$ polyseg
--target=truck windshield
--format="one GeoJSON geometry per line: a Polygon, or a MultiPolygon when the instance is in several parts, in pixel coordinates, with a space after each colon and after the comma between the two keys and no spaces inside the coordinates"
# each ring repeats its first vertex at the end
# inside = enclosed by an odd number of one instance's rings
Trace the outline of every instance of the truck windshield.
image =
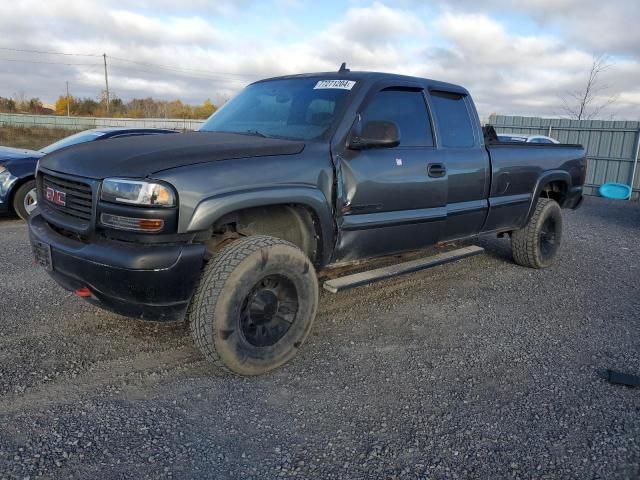
{"type": "Polygon", "coordinates": [[[313,78],[309,79],[297,79],[273,80],[250,85],[211,116],[201,127],[199,131],[240,133],[297,140],[323,140],[338,117],[356,81],[313,78]]]}

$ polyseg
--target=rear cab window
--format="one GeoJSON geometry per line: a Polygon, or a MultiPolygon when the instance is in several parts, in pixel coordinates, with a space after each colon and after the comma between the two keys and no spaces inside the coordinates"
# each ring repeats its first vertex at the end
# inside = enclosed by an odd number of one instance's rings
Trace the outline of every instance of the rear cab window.
{"type": "Polygon", "coordinates": [[[467,103],[466,95],[451,92],[439,91],[431,91],[430,94],[434,114],[437,120],[439,136],[439,143],[442,147],[451,148],[470,148],[475,146],[476,142],[474,133],[474,129],[467,103]]]}

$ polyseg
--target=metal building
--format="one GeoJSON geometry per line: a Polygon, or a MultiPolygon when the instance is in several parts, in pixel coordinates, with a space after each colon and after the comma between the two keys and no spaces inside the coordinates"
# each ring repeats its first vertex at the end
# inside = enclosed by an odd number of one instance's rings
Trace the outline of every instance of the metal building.
{"type": "Polygon", "coordinates": [[[494,126],[499,133],[536,134],[551,136],[563,143],[582,144],[587,150],[588,163],[585,194],[598,195],[598,186],[608,182],[615,182],[630,185],[633,178],[633,189],[632,200],[637,200],[640,196],[640,169],[638,160],[640,144],[640,122],[636,121],[575,120],[565,119],[553,119],[534,117],[491,115],[488,123],[494,126]]]}

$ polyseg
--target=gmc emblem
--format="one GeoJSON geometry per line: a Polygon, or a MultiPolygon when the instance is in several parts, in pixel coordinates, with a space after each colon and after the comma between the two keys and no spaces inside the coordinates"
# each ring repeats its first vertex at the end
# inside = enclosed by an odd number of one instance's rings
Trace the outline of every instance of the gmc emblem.
{"type": "Polygon", "coordinates": [[[66,206],[66,193],[52,188],[47,186],[46,191],[46,199],[50,202],[62,206],[66,206]]]}

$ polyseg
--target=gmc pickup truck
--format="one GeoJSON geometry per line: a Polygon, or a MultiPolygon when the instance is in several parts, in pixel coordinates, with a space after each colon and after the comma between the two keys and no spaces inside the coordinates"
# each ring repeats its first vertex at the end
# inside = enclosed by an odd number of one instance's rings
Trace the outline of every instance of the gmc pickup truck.
{"type": "Polygon", "coordinates": [[[266,79],[249,85],[205,122],[199,132],[109,140],[74,146],[41,158],[36,175],[39,213],[30,218],[30,237],[36,259],[59,284],[103,308],[145,320],[188,320],[194,341],[207,359],[223,370],[242,375],[262,374],[291,360],[311,330],[319,299],[317,272],[331,265],[356,263],[368,259],[489,233],[510,236],[515,263],[532,268],[548,267],[557,255],[562,235],[561,208],[575,208],[580,204],[585,173],[585,151],[578,145],[504,143],[485,139],[471,96],[463,87],[437,81],[385,73],[352,72],[343,67],[337,72],[306,74],[266,79]]]}

